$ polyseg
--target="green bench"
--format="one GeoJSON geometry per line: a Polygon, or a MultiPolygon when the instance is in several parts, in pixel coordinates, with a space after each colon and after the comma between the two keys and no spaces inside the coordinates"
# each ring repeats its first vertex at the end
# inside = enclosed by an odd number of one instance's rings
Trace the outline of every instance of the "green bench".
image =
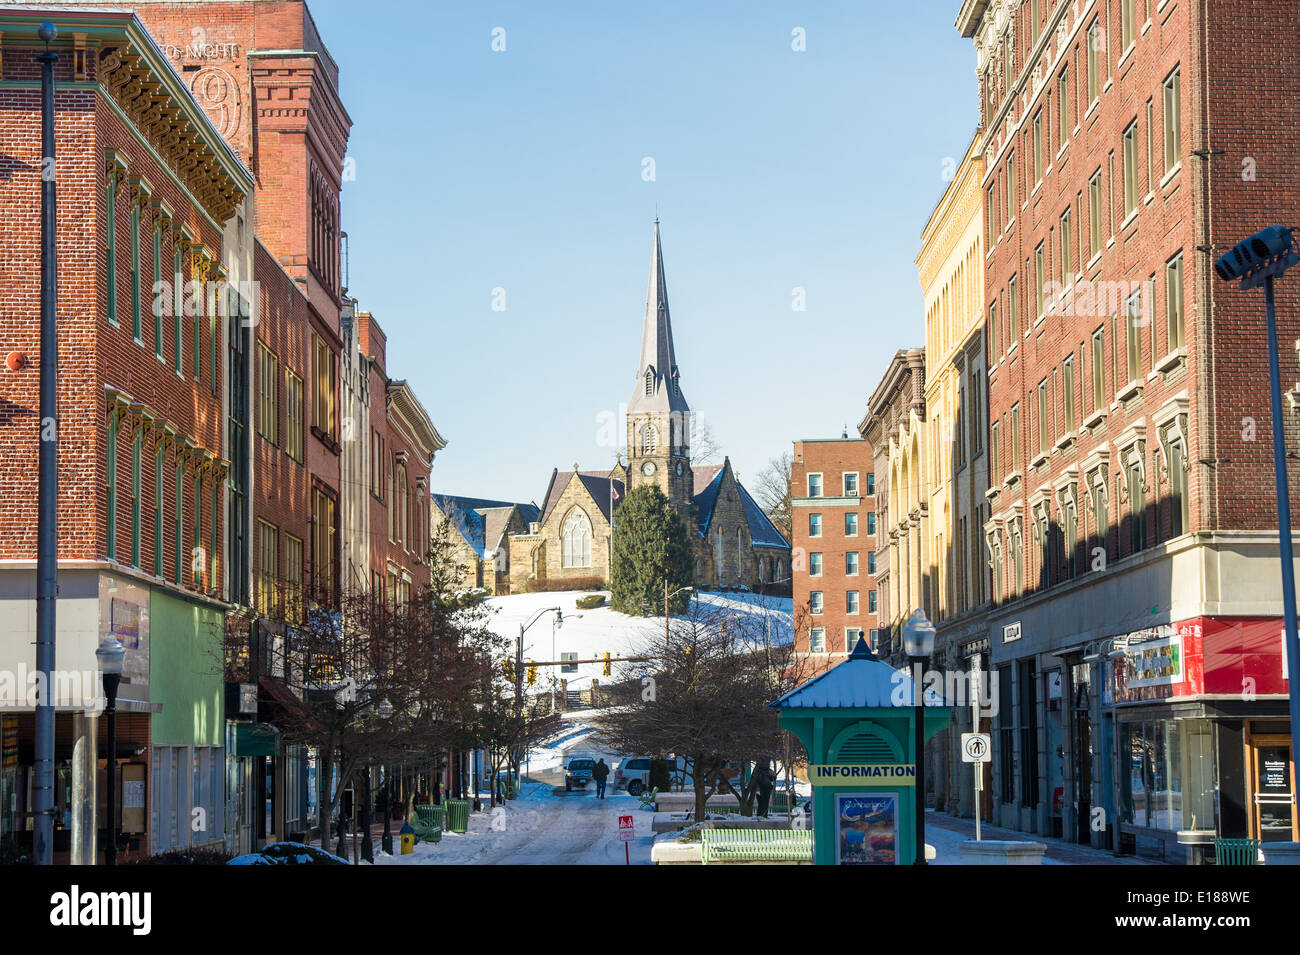
{"type": "Polygon", "coordinates": [[[414,805],[415,816],[408,821],[419,839],[434,843],[440,842],[443,834],[445,817],[445,810],[443,806],[425,805],[414,805]]]}
{"type": "Polygon", "coordinates": [[[1221,839],[1215,839],[1216,863],[1220,865],[1240,866],[1247,865],[1258,865],[1259,847],[1259,840],[1253,839],[1221,839]]]}
{"type": "Polygon", "coordinates": [[[701,831],[702,843],[702,863],[708,865],[711,861],[812,862],[812,830],[757,829],[705,829],[701,831]]]}

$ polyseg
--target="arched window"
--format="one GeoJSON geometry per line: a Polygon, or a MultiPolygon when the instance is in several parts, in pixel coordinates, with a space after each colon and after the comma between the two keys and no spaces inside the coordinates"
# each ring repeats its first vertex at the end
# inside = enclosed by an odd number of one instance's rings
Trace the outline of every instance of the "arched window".
{"type": "Polygon", "coordinates": [[[645,382],[645,395],[650,397],[653,393],[653,389],[654,377],[652,368],[647,368],[644,378],[645,382]]]}
{"type": "Polygon", "coordinates": [[[574,507],[563,523],[561,532],[562,544],[562,568],[589,567],[591,563],[590,551],[592,528],[589,518],[580,508],[574,507]]]}
{"type": "Polygon", "coordinates": [[[744,564],[743,555],[743,529],[738,527],[736,532],[737,554],[737,562],[736,567],[737,581],[740,582],[743,571],[744,564]]]}
{"type": "Polygon", "coordinates": [[[656,451],[658,434],[655,426],[652,422],[643,429],[643,453],[652,453],[656,451]]]}
{"type": "Polygon", "coordinates": [[[715,536],[716,570],[717,583],[722,584],[724,577],[724,553],[723,536],[720,529],[715,536]]]}

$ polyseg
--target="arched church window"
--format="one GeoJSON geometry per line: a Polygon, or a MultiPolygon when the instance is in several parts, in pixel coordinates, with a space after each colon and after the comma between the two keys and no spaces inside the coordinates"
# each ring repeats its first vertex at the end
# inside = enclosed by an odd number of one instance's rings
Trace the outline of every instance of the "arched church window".
{"type": "Polygon", "coordinates": [[[654,453],[657,447],[657,430],[654,424],[648,424],[643,431],[643,453],[654,453]]]}
{"type": "Polygon", "coordinates": [[[737,581],[740,582],[743,571],[744,564],[743,555],[743,529],[738,527],[736,532],[737,554],[737,581]]]}
{"type": "Polygon", "coordinates": [[[562,568],[590,567],[590,549],[592,534],[592,526],[589,518],[580,508],[574,507],[563,522],[561,530],[562,560],[562,568]]]}
{"type": "Polygon", "coordinates": [[[653,393],[653,384],[654,380],[653,371],[651,368],[647,368],[645,375],[645,395],[650,397],[653,393]]]}

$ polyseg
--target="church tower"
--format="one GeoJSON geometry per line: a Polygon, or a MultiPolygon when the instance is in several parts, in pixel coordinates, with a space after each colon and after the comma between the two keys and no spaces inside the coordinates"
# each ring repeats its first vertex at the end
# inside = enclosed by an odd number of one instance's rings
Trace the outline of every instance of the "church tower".
{"type": "Polygon", "coordinates": [[[627,436],[629,481],[631,489],[648,484],[657,485],[671,501],[680,506],[689,507],[693,505],[694,491],[689,448],[691,412],[681,389],[680,376],[675,357],[658,222],[656,218],[646,307],[636,384],[627,411],[627,436]]]}

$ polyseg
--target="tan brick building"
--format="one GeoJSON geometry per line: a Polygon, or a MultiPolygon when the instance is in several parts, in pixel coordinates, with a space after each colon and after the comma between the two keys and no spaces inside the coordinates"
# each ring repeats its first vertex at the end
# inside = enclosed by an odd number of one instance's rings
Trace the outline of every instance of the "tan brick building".
{"type": "Polygon", "coordinates": [[[878,645],[878,595],[875,578],[877,553],[876,483],[871,445],[860,437],[803,440],[794,442],[790,481],[793,535],[792,586],[796,623],[795,643],[797,652],[810,655],[817,671],[846,659],[861,634],[874,650],[878,645]]]}

